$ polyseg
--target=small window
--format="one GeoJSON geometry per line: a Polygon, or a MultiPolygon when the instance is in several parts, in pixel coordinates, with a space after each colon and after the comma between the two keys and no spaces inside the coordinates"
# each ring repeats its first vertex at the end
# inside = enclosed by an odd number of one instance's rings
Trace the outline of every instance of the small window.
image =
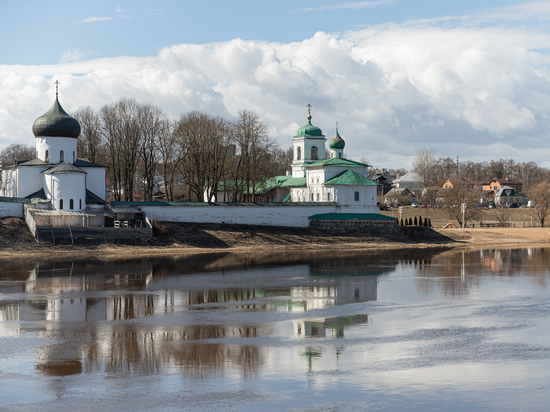
{"type": "Polygon", "coordinates": [[[359,201],[359,193],[357,190],[354,194],[354,199],[355,201],[359,201]]]}
{"type": "Polygon", "coordinates": [[[312,192],[311,196],[311,200],[313,203],[314,199],[314,195],[312,192]]]}
{"type": "Polygon", "coordinates": [[[339,156],[337,157],[342,158],[342,152],[339,152],[338,154],[339,156]]]}
{"type": "Polygon", "coordinates": [[[317,176],[317,183],[319,183],[319,176],[317,176]]]}
{"type": "Polygon", "coordinates": [[[299,146],[297,149],[297,160],[300,160],[301,158],[301,149],[299,146]]]}
{"type": "Polygon", "coordinates": [[[45,155],[45,162],[49,163],[49,150],[46,150],[45,155]]]}
{"type": "Polygon", "coordinates": [[[334,156],[334,154],[332,151],[331,153],[331,158],[335,157],[334,156]]]}
{"type": "Polygon", "coordinates": [[[320,199],[320,195],[321,194],[317,193],[317,201],[321,200],[320,199]]]}
{"type": "Polygon", "coordinates": [[[64,160],[64,152],[62,149],[60,152],[60,162],[63,162],[64,160]]]}
{"type": "Polygon", "coordinates": [[[59,203],[59,207],[61,211],[63,208],[63,199],[60,199],[59,203]]]}
{"type": "Polygon", "coordinates": [[[70,199],[69,207],[72,211],[74,208],[74,200],[72,199],[70,199]]]}
{"type": "Polygon", "coordinates": [[[327,193],[327,201],[330,201],[331,199],[331,194],[329,193],[327,193]]]}
{"type": "Polygon", "coordinates": [[[82,209],[82,199],[80,199],[79,202],[79,209],[82,209]]]}
{"type": "Polygon", "coordinates": [[[75,151],[73,151],[73,163],[75,163],[76,159],[75,151]]]}

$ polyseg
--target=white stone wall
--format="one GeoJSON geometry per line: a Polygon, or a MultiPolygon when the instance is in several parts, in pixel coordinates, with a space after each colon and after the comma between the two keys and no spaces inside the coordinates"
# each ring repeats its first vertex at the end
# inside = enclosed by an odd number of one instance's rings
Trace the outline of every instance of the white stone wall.
{"type": "Polygon", "coordinates": [[[105,168],[93,167],[82,167],[81,169],[87,172],[86,183],[88,191],[89,190],[96,195],[100,197],[104,200],[106,199],[105,173],[106,172],[105,168]]]}
{"type": "Polygon", "coordinates": [[[325,213],[336,213],[339,209],[336,205],[330,206],[302,206],[298,205],[292,206],[285,205],[275,206],[208,206],[140,206],[150,220],[155,220],[175,222],[216,223],[239,224],[296,227],[308,227],[309,223],[308,216],[325,213]]]}
{"type": "MultiPolygon", "coordinates": [[[[340,206],[344,206],[350,209],[366,209],[369,211],[355,211],[358,213],[379,213],[379,208],[376,206],[377,202],[377,191],[376,186],[358,186],[334,185],[336,201],[340,206]],[[359,201],[355,201],[355,192],[359,192],[359,201]]],[[[346,211],[350,213],[352,211],[346,211]]]]}
{"type": "Polygon", "coordinates": [[[62,149],[64,153],[64,161],[73,164],[76,157],[77,143],[77,138],[57,137],[38,137],[36,140],[37,157],[46,162],[46,151],[49,151],[49,163],[56,164],[60,162],[60,153],[62,149]]]}
{"type": "Polygon", "coordinates": [[[7,202],[0,202],[0,217],[23,217],[23,203],[7,202]]]}
{"type": "Polygon", "coordinates": [[[41,172],[47,168],[43,167],[27,166],[17,167],[18,172],[17,181],[17,193],[13,196],[18,197],[25,197],[41,189],[42,187],[42,176],[41,172]]]}
{"type": "Polygon", "coordinates": [[[63,210],[70,211],[70,199],[73,199],[74,203],[74,207],[72,210],[76,211],[84,209],[86,207],[85,200],[85,174],[81,173],[59,173],[61,174],[46,175],[46,181],[48,190],[52,200],[52,209],[60,210],[60,200],[63,199],[63,210]],[[81,203],[82,208],[79,207],[81,203]]]}

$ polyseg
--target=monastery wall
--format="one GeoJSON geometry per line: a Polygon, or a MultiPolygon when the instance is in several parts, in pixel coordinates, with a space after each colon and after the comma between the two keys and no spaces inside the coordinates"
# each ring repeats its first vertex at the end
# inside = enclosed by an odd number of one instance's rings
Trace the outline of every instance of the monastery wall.
{"type": "Polygon", "coordinates": [[[173,222],[208,223],[218,223],[296,227],[308,227],[309,223],[308,217],[316,214],[329,213],[335,213],[341,209],[335,204],[316,205],[306,204],[291,205],[287,204],[266,204],[262,205],[252,204],[226,205],[218,203],[213,205],[205,204],[174,206],[139,206],[146,214],[150,221],[155,220],[173,222]]]}
{"type": "Polygon", "coordinates": [[[0,217],[23,217],[23,203],[17,202],[4,202],[0,201],[0,217]]]}

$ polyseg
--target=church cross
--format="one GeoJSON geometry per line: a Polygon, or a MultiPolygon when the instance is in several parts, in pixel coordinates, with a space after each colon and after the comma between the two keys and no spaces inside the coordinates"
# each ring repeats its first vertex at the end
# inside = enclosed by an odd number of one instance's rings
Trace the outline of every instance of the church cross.
{"type": "Polygon", "coordinates": [[[338,131],[338,122],[336,122],[336,131],[338,131]]]}
{"type": "Polygon", "coordinates": [[[305,107],[308,107],[308,117],[307,117],[310,122],[312,117],[311,114],[311,108],[312,106],[309,102],[308,105],[305,107]]]}
{"type": "Polygon", "coordinates": [[[58,95],[58,89],[59,81],[57,80],[54,82],[56,86],[56,99],[58,95]]]}

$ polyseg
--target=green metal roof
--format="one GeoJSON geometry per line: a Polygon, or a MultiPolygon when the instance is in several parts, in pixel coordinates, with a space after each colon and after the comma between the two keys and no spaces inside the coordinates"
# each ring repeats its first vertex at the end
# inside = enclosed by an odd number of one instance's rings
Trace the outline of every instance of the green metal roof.
{"type": "Polygon", "coordinates": [[[343,166],[348,167],[352,166],[358,167],[356,166],[370,167],[370,165],[365,164],[358,162],[346,159],[334,158],[329,158],[331,159],[327,159],[308,165],[304,166],[306,167],[310,167],[329,166],[343,166]]]}
{"type": "Polygon", "coordinates": [[[203,207],[232,206],[241,206],[250,207],[254,206],[273,207],[285,207],[320,206],[335,206],[336,202],[256,202],[167,202],[163,201],[155,202],[125,201],[113,201],[112,204],[116,206],[180,206],[203,207]]]}
{"type": "Polygon", "coordinates": [[[91,190],[86,189],[86,198],[85,200],[87,204],[91,204],[89,203],[96,204],[106,204],[106,203],[102,198],[90,191],[91,190]]]}
{"type": "Polygon", "coordinates": [[[397,220],[397,218],[392,217],[374,213],[327,213],[323,214],[318,214],[307,217],[312,220],[397,220]]]}
{"type": "Polygon", "coordinates": [[[9,197],[0,197],[0,202],[21,203],[33,204],[34,203],[46,203],[50,201],[38,198],[29,198],[9,197]]]}
{"type": "Polygon", "coordinates": [[[363,176],[352,170],[348,170],[343,172],[342,172],[325,182],[324,185],[353,185],[368,186],[377,185],[376,183],[366,177],[363,176]]]}
{"type": "Polygon", "coordinates": [[[336,130],[336,134],[335,135],[329,142],[329,148],[332,149],[344,149],[345,145],[345,141],[341,138],[338,132],[338,130],[336,130]]]}
{"type": "Polygon", "coordinates": [[[306,125],[298,130],[295,137],[309,136],[320,137],[324,137],[324,136],[321,129],[311,124],[311,120],[309,120],[307,125],[306,125]]]}
{"type": "Polygon", "coordinates": [[[33,133],[36,137],[40,137],[44,136],[49,137],[56,137],[79,138],[81,127],[77,120],[65,112],[58,100],[57,96],[51,108],[46,113],[35,120],[32,127],[33,133]]]}
{"type": "Polygon", "coordinates": [[[306,186],[306,178],[304,177],[302,178],[292,178],[288,179],[281,184],[281,187],[291,187],[306,186]]]}

